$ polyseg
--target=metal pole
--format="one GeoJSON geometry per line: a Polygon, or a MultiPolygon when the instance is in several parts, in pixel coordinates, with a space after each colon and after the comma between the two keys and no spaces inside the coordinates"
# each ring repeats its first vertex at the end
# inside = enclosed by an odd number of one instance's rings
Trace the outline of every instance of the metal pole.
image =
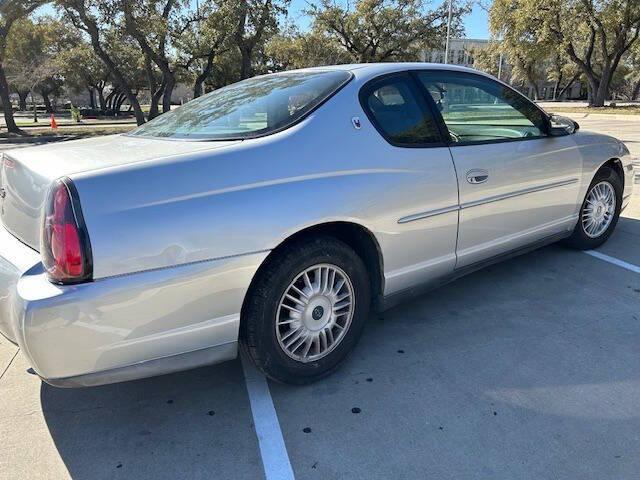
{"type": "Polygon", "coordinates": [[[448,0],[448,12],[447,33],[446,40],[445,55],[445,59],[444,63],[447,64],[449,63],[449,57],[450,37],[450,33],[452,14],[452,0],[448,0]]]}
{"type": "Polygon", "coordinates": [[[499,58],[499,63],[498,76],[498,80],[501,80],[501,76],[503,59],[503,55],[504,54],[500,53],[499,58]]]}

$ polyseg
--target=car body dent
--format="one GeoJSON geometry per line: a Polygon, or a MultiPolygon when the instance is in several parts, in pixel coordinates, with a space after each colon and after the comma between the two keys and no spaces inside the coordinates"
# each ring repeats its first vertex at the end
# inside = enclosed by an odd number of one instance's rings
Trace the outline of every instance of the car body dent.
{"type": "Polygon", "coordinates": [[[39,264],[21,276],[16,291],[20,306],[17,310],[21,334],[16,340],[25,351],[37,373],[45,378],[57,379],[77,376],[87,372],[97,372],[217,346],[229,346],[237,343],[241,306],[250,281],[268,252],[251,254],[116,277],[70,286],[58,286],[49,282],[39,264]]]}

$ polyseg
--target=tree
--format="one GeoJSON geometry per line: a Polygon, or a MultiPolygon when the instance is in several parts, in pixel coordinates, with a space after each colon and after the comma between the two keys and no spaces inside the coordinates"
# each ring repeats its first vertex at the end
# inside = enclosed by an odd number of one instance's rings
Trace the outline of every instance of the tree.
{"type": "Polygon", "coordinates": [[[470,53],[473,59],[473,67],[499,78],[501,80],[508,83],[510,82],[510,68],[506,69],[506,63],[501,48],[500,43],[493,41],[488,44],[485,48],[473,48],[470,53]],[[500,64],[502,61],[502,67],[500,64]]]}
{"type": "Polygon", "coordinates": [[[12,27],[11,34],[7,39],[4,56],[5,73],[11,90],[19,96],[19,111],[27,111],[27,100],[32,88],[32,83],[29,74],[31,67],[43,61],[44,51],[44,39],[41,32],[30,18],[23,18],[16,21],[12,27]]]}
{"type": "Polygon", "coordinates": [[[151,61],[160,69],[162,76],[162,99],[163,113],[171,110],[171,98],[176,82],[176,66],[172,64],[168,54],[168,42],[170,34],[170,28],[173,17],[180,8],[180,2],[176,0],[122,0],[121,6],[125,22],[125,28],[128,34],[137,41],[145,57],[145,67],[153,98],[159,96],[151,65],[151,61]]]}
{"type": "Polygon", "coordinates": [[[230,50],[234,25],[233,19],[213,1],[209,0],[200,4],[196,12],[191,12],[180,19],[180,27],[173,32],[173,42],[176,48],[178,57],[177,63],[193,81],[193,98],[200,97],[204,92],[205,83],[213,73],[218,58],[230,50]]]}
{"type": "Polygon", "coordinates": [[[565,94],[581,76],[581,72],[577,65],[571,62],[563,51],[559,49],[551,53],[550,61],[545,62],[551,65],[547,70],[547,80],[554,82],[553,93],[553,101],[562,98],[565,94]]]}
{"type": "Polygon", "coordinates": [[[317,66],[349,63],[352,59],[351,55],[337,42],[327,35],[314,31],[303,33],[292,25],[284,32],[273,36],[266,44],[265,51],[269,64],[274,71],[317,66]]]}
{"type": "MultiPolygon", "coordinates": [[[[312,16],[314,31],[326,34],[340,44],[356,62],[374,62],[398,60],[418,60],[420,50],[424,48],[436,48],[444,44],[448,14],[445,4],[434,10],[427,10],[422,0],[357,0],[353,9],[328,0],[322,0],[320,5],[312,5],[308,12],[312,16]]],[[[455,3],[452,19],[452,35],[458,35],[462,32],[461,17],[470,10],[468,4],[455,3]]]]}
{"type": "Polygon", "coordinates": [[[7,130],[12,133],[22,133],[16,124],[13,115],[13,109],[10,97],[10,88],[5,74],[4,65],[5,52],[8,39],[14,23],[20,19],[26,17],[45,2],[41,0],[4,0],[0,5],[0,99],[2,103],[7,130]]]}
{"type": "MultiPolygon", "coordinates": [[[[120,93],[126,99],[133,110],[138,125],[145,123],[145,117],[137,97],[137,92],[134,92],[134,86],[127,75],[127,70],[122,67],[122,63],[116,61],[112,50],[118,47],[118,43],[104,40],[109,35],[114,36],[113,28],[113,19],[117,17],[117,9],[119,5],[110,1],[100,0],[57,0],[58,5],[63,9],[67,17],[73,25],[87,34],[95,54],[104,63],[120,93]]],[[[116,36],[121,32],[115,32],[116,36]]]]}
{"type": "Polygon", "coordinates": [[[75,47],[62,52],[58,59],[59,66],[65,81],[65,84],[68,89],[77,93],[83,91],[87,91],[89,96],[89,104],[92,109],[98,108],[104,113],[106,112],[105,91],[109,84],[110,76],[109,72],[102,61],[96,56],[91,46],[87,42],[83,42],[75,47]]]}
{"type": "MultiPolygon", "coordinates": [[[[37,103],[35,99],[35,94],[38,89],[42,92],[44,92],[43,99],[48,100],[47,94],[55,88],[55,86],[43,86],[48,80],[55,81],[54,77],[57,71],[57,66],[53,58],[43,55],[37,55],[28,59],[18,60],[14,59],[7,63],[7,79],[10,84],[18,85],[27,90],[31,97],[34,123],[38,121],[37,108],[37,103]]],[[[52,110],[49,100],[48,111],[52,110]]]]}
{"type": "Polygon", "coordinates": [[[608,97],[612,78],[624,55],[638,39],[640,32],[640,2],[636,0],[495,0],[491,7],[490,14],[492,32],[499,37],[509,36],[530,44],[534,44],[542,48],[555,49],[559,47],[580,70],[588,82],[590,93],[590,105],[601,108],[608,97]]]}
{"type": "Polygon", "coordinates": [[[278,16],[285,14],[288,0],[220,0],[219,4],[223,15],[227,15],[235,24],[233,32],[234,43],[240,55],[240,79],[245,79],[251,77],[254,71],[253,60],[257,49],[263,45],[266,40],[277,32],[278,16]]]}
{"type": "Polygon", "coordinates": [[[640,42],[636,42],[624,60],[627,71],[624,79],[625,81],[625,93],[629,100],[636,100],[640,99],[640,42]]]}

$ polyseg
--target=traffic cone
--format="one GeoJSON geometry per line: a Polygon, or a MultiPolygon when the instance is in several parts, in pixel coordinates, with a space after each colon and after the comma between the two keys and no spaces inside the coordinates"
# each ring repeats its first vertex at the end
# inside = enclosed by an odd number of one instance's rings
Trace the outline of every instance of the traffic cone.
{"type": "Polygon", "coordinates": [[[54,130],[58,128],[57,122],[56,122],[54,114],[51,114],[50,121],[51,130],[52,129],[54,130]]]}

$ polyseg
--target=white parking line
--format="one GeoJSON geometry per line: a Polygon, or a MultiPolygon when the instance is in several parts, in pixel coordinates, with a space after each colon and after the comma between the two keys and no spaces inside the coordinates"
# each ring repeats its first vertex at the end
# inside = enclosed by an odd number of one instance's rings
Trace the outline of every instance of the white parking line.
{"type": "Polygon", "coordinates": [[[584,253],[607,262],[626,269],[636,273],[640,273],[640,266],[635,265],[607,255],[597,251],[593,250],[585,250],[584,253]]]}
{"type": "Polygon", "coordinates": [[[241,353],[241,359],[254,422],[254,426],[258,440],[266,480],[295,480],[278,419],[266,379],[262,373],[257,370],[250,360],[241,353]]]}

